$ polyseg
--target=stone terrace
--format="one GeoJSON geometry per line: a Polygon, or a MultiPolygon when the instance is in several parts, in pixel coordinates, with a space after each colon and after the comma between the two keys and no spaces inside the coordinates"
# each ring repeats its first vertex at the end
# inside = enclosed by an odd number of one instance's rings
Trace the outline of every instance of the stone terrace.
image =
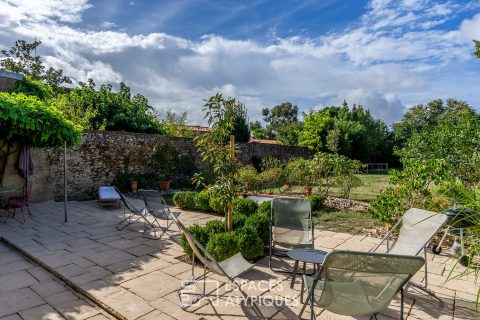
{"type": "MultiPolygon", "coordinates": [[[[191,266],[177,258],[183,255],[176,228],[158,240],[145,239],[140,235],[141,223],[119,232],[115,227],[122,217],[123,209],[101,209],[95,201],[69,202],[69,223],[63,223],[63,203],[50,202],[36,203],[32,205],[33,216],[24,225],[10,218],[6,224],[0,224],[0,235],[3,241],[13,246],[41,265],[34,266],[8,249],[0,246],[0,320],[13,319],[57,319],[48,316],[49,312],[55,312],[59,319],[102,319],[106,318],[133,319],[227,319],[255,318],[250,309],[232,301],[241,294],[231,288],[220,290],[219,299],[205,300],[187,312],[179,308],[175,292],[183,280],[189,279],[191,266]],[[75,302],[90,312],[60,312],[73,306],[71,300],[53,305],[49,301],[75,295],[75,302]],[[53,292],[46,289],[39,293],[34,287],[42,287],[42,281],[58,289],[53,292]],[[26,304],[27,294],[35,295],[34,305],[26,304]],[[36,317],[27,317],[32,308],[36,308],[36,317]],[[74,294],[62,284],[65,283],[78,292],[74,294]],[[37,272],[43,275],[40,280],[31,272],[37,272]],[[45,273],[42,267],[48,269],[50,273],[45,273]]],[[[473,275],[447,281],[448,276],[454,277],[465,269],[446,256],[428,254],[430,288],[443,298],[446,306],[442,307],[422,293],[408,289],[405,310],[408,319],[474,319],[477,288],[473,275]]],[[[245,275],[242,280],[243,287],[248,294],[263,299],[262,312],[267,319],[296,319],[299,312],[300,281],[298,276],[294,289],[290,289],[290,278],[288,274],[274,273],[268,267],[265,258],[256,263],[256,268],[245,275]],[[271,298],[279,299],[282,303],[268,304],[271,298]]],[[[315,247],[323,250],[344,249],[367,251],[372,248],[380,239],[316,230],[315,247]]],[[[194,223],[202,224],[219,217],[203,213],[184,211],[180,217],[187,226],[194,223]]],[[[395,299],[379,319],[396,319],[399,315],[399,299],[395,299]]],[[[353,319],[349,317],[342,317],[316,308],[317,319],[353,319]]],[[[423,270],[416,275],[417,280],[422,280],[423,270]]],[[[223,280],[220,276],[213,279],[223,280]]]]}

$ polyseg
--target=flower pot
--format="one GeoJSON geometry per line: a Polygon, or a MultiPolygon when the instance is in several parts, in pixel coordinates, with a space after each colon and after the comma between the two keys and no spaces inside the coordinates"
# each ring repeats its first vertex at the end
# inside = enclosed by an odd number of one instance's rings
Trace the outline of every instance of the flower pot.
{"type": "Polygon", "coordinates": [[[314,188],[311,186],[306,186],[304,187],[305,195],[307,195],[307,196],[312,194],[312,190],[314,188]]]}
{"type": "Polygon", "coordinates": [[[168,190],[170,187],[170,183],[171,181],[169,180],[167,181],[160,181],[159,186],[160,190],[168,190]]]}
{"type": "Polygon", "coordinates": [[[133,194],[137,193],[138,187],[138,182],[136,181],[131,181],[131,189],[132,193],[135,193],[133,194]]]}
{"type": "Polygon", "coordinates": [[[243,188],[244,192],[248,192],[249,184],[249,182],[245,181],[243,183],[243,188]]]}

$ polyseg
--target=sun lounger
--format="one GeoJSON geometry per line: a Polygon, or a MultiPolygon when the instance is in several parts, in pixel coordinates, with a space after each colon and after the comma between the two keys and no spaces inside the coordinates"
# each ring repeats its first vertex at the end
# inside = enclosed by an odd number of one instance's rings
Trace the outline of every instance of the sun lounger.
{"type": "Polygon", "coordinates": [[[98,189],[98,202],[100,206],[113,205],[120,206],[120,202],[121,200],[120,196],[113,186],[100,186],[98,189]]]}

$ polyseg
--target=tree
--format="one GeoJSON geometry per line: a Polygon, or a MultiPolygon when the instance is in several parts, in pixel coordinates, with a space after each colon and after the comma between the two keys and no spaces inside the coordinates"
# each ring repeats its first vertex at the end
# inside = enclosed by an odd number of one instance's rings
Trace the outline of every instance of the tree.
{"type": "Polygon", "coordinates": [[[203,108],[208,125],[211,126],[211,132],[197,136],[194,139],[198,150],[204,162],[212,166],[215,177],[215,181],[213,185],[204,185],[205,178],[200,174],[195,174],[193,179],[196,184],[204,186],[220,204],[222,208],[228,209],[228,213],[227,220],[230,232],[232,224],[231,216],[232,204],[234,198],[239,189],[237,176],[238,174],[238,164],[235,158],[235,154],[239,151],[232,148],[227,144],[228,138],[233,132],[236,120],[238,116],[238,110],[244,108],[242,104],[237,103],[234,98],[224,99],[222,94],[218,93],[207,100],[203,108]]]}
{"type": "Polygon", "coordinates": [[[476,40],[473,40],[474,43],[476,48],[475,55],[478,57],[476,58],[480,58],[480,41],[476,40]]]}
{"type": "Polygon", "coordinates": [[[459,185],[468,190],[473,190],[477,186],[480,179],[480,117],[466,102],[450,99],[445,103],[441,100],[435,100],[424,106],[419,105],[405,118],[409,120],[400,124],[403,133],[407,132],[402,148],[395,150],[403,165],[403,170],[394,172],[392,178],[392,186],[383,191],[379,197],[370,205],[369,212],[372,217],[381,221],[394,221],[403,213],[406,208],[417,207],[440,211],[450,206],[443,190],[451,189],[454,184],[459,185]]]}
{"type": "Polygon", "coordinates": [[[46,68],[43,63],[41,57],[36,55],[36,51],[42,41],[35,41],[30,43],[23,40],[17,40],[14,46],[7,50],[2,50],[1,52],[6,58],[0,60],[0,67],[8,71],[21,73],[27,76],[30,76],[31,80],[38,80],[42,81],[48,85],[51,86],[54,92],[61,92],[64,90],[61,87],[62,84],[70,84],[72,83],[71,79],[63,75],[63,70],[50,67],[45,71],[46,68]]]}
{"type": "Polygon", "coordinates": [[[307,147],[312,150],[319,151],[323,150],[326,142],[325,140],[328,131],[331,127],[333,123],[333,120],[330,116],[329,111],[318,111],[310,110],[308,113],[304,114],[304,121],[303,130],[299,132],[299,145],[307,147]]]}
{"type": "Polygon", "coordinates": [[[51,104],[41,101],[37,97],[14,93],[0,93],[0,140],[3,144],[0,147],[0,160],[2,163],[0,167],[1,172],[0,181],[4,174],[6,166],[6,162],[12,148],[15,144],[33,147],[50,147],[61,146],[65,143],[70,146],[76,143],[81,139],[82,127],[73,123],[65,118],[62,113],[51,104]]]}
{"type": "Polygon", "coordinates": [[[275,138],[282,143],[292,145],[297,145],[298,141],[298,132],[301,128],[301,124],[298,120],[298,107],[289,102],[285,102],[270,109],[266,108],[262,109],[262,114],[266,123],[267,123],[266,132],[270,139],[275,138]]]}
{"type": "Polygon", "coordinates": [[[241,103],[237,103],[234,107],[234,114],[235,112],[234,122],[233,133],[237,142],[248,142],[250,139],[250,128],[248,123],[247,112],[245,105],[241,103]]]}
{"type": "Polygon", "coordinates": [[[186,111],[182,113],[178,114],[168,111],[165,119],[164,120],[165,134],[170,136],[191,137],[193,134],[193,132],[185,127],[186,123],[187,123],[188,115],[186,111]]]}

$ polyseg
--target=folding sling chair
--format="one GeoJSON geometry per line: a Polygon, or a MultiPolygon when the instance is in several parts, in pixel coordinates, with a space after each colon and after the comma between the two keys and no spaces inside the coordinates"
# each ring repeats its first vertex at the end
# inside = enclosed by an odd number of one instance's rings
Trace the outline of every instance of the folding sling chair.
{"type": "Polygon", "coordinates": [[[377,320],[376,315],[388,307],[398,291],[401,295],[400,319],[403,319],[404,287],[411,277],[421,268],[425,261],[423,257],[388,254],[338,250],[334,250],[327,255],[321,269],[314,278],[304,275],[303,279],[308,289],[309,295],[302,308],[299,317],[303,314],[306,307],[310,302],[311,319],[315,318],[313,306],[314,304],[333,313],[348,316],[370,316],[377,320]]]}
{"type": "Polygon", "coordinates": [[[139,189],[138,193],[144,201],[149,214],[153,217],[154,221],[151,223],[162,230],[162,234],[168,231],[173,222],[172,216],[178,218],[181,213],[180,211],[171,211],[169,207],[166,203],[160,191],[155,190],[151,190],[139,189]],[[161,226],[159,220],[166,220],[166,226],[165,228],[161,226]]]}
{"type": "Polygon", "coordinates": [[[422,250],[425,258],[424,277],[424,284],[417,283],[412,281],[408,284],[425,292],[431,296],[441,301],[432,290],[428,289],[428,281],[427,252],[426,247],[433,237],[442,227],[448,219],[446,215],[416,208],[410,208],[403,216],[388,232],[378,245],[371,250],[371,252],[378,252],[382,244],[386,242],[386,253],[415,256],[422,254],[422,250]],[[392,244],[389,240],[398,228],[398,235],[392,244]]]}
{"type": "Polygon", "coordinates": [[[271,209],[270,239],[269,244],[269,268],[276,272],[288,272],[280,269],[274,269],[272,265],[272,255],[285,256],[284,252],[277,251],[277,246],[284,249],[307,248],[314,249],[314,229],[313,225],[310,200],[306,199],[284,198],[276,198],[272,200],[271,209]]]}
{"type": "Polygon", "coordinates": [[[148,219],[148,212],[147,208],[138,209],[119,191],[117,187],[114,187],[124,205],[124,219],[118,223],[116,227],[119,231],[124,229],[129,226],[141,220],[144,224],[144,228],[141,236],[152,239],[156,239],[158,238],[151,237],[149,233],[151,230],[155,230],[155,226],[148,219]]]}
{"type": "Polygon", "coordinates": [[[232,283],[241,293],[246,303],[252,301],[252,306],[256,314],[259,318],[263,317],[258,307],[249,297],[241,288],[241,287],[235,279],[253,268],[254,265],[245,260],[240,252],[237,254],[220,262],[216,261],[201,244],[174,215],[171,215],[172,220],[174,221],[179,229],[185,236],[188,243],[192,249],[192,260],[191,279],[187,281],[183,281],[181,287],[177,291],[177,296],[182,309],[186,309],[197,303],[202,299],[207,297],[211,292],[206,293],[206,284],[207,276],[210,272],[227,278],[227,282],[224,282],[213,291],[218,290],[228,282],[232,283]],[[197,298],[187,303],[184,302],[183,295],[184,288],[194,285],[201,293],[197,298]],[[195,276],[195,257],[204,265],[203,274],[199,276],[195,276]],[[203,281],[203,285],[200,289],[200,281],[203,281]]]}

